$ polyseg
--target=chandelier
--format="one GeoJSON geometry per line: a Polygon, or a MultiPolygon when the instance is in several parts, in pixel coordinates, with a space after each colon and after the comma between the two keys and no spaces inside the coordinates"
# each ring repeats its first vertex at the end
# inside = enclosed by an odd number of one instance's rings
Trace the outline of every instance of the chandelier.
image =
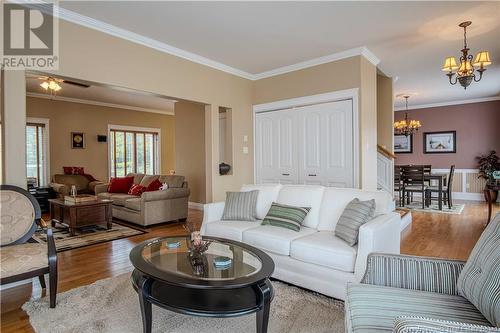
{"type": "Polygon", "coordinates": [[[472,23],[470,20],[459,24],[464,30],[464,48],[461,50],[462,54],[459,59],[460,61],[460,66],[458,66],[454,56],[446,57],[442,70],[445,71],[451,85],[454,85],[458,82],[465,90],[473,81],[478,83],[481,79],[484,71],[486,71],[485,67],[491,64],[491,62],[488,51],[480,51],[474,59],[473,55],[468,53],[470,49],[468,48],[466,35],[467,29],[472,23]],[[475,71],[479,72],[479,76],[476,75],[475,71]],[[452,79],[455,74],[457,75],[453,81],[452,79]]]}
{"type": "Polygon", "coordinates": [[[62,87],[58,84],[62,81],[60,81],[57,79],[51,77],[47,77],[40,85],[41,87],[47,91],[49,91],[51,95],[55,95],[58,91],[62,89],[62,87]]]}
{"type": "Polygon", "coordinates": [[[405,119],[401,121],[398,121],[394,122],[394,131],[396,135],[403,135],[407,136],[411,135],[415,132],[422,126],[419,120],[409,120],[408,117],[408,101],[409,95],[404,95],[401,97],[405,98],[405,119]]]}

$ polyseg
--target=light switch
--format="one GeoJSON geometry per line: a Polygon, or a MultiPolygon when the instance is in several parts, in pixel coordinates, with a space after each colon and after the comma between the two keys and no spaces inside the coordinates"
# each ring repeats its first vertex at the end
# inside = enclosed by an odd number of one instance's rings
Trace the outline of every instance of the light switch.
{"type": "Polygon", "coordinates": [[[243,149],[243,154],[248,154],[249,151],[247,146],[244,146],[243,149]]]}
{"type": "Polygon", "coordinates": [[[243,138],[243,142],[246,142],[244,143],[248,142],[248,135],[244,135],[243,138]]]}

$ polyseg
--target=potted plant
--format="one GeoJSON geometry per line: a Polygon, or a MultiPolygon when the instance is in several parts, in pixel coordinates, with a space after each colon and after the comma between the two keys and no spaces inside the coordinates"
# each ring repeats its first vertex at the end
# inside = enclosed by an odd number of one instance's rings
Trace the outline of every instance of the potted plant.
{"type": "MultiPolygon", "coordinates": [[[[496,151],[492,150],[489,154],[476,157],[478,164],[479,174],[478,178],[482,178],[489,182],[493,182],[493,172],[499,170],[500,170],[500,158],[497,156],[496,151]]],[[[498,192],[496,191],[491,191],[490,189],[490,193],[492,201],[496,203],[498,192]]]]}

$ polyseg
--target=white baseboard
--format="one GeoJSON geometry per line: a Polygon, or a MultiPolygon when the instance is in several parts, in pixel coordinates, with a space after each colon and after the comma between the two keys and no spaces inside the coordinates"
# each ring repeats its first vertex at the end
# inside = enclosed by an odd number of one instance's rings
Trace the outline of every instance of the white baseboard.
{"type": "Polygon", "coordinates": [[[192,202],[188,202],[188,207],[191,209],[203,211],[203,208],[204,204],[202,203],[192,202]]]}
{"type": "Polygon", "coordinates": [[[409,212],[401,218],[401,232],[407,228],[412,222],[412,217],[411,212],[409,212]]]}

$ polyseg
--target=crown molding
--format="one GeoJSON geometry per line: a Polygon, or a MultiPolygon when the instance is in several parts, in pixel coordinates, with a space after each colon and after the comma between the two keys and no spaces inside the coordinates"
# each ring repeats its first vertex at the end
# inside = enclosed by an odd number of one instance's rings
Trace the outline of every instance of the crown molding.
{"type": "MultiPolygon", "coordinates": [[[[471,99],[462,100],[445,102],[426,104],[424,104],[413,106],[407,110],[410,110],[428,108],[439,107],[456,105],[467,104],[494,101],[500,100],[500,96],[496,96],[494,97],[490,97],[471,99]]],[[[398,112],[399,111],[405,111],[405,107],[396,107],[395,106],[394,111],[398,112]]]]}
{"type": "Polygon", "coordinates": [[[365,47],[359,47],[328,55],[282,67],[260,73],[254,75],[254,80],[257,80],[271,77],[295,71],[308,68],[319,65],[344,59],[356,56],[363,56],[376,67],[381,61],[369,50],[365,47]]]}
{"type": "Polygon", "coordinates": [[[175,111],[169,111],[154,109],[138,107],[131,106],[111,103],[102,102],[98,101],[67,97],[55,95],[55,96],[44,94],[39,93],[27,92],[26,95],[28,97],[38,98],[52,100],[68,102],[98,106],[106,107],[123,109],[135,111],[154,113],[175,116],[175,111]]]}
{"type": "MultiPolygon", "coordinates": [[[[319,65],[355,56],[363,56],[376,67],[381,61],[365,46],[351,49],[312,59],[294,64],[254,74],[232,67],[216,61],[153,39],[130,31],[72,11],[59,6],[56,15],[60,19],[111,35],[120,38],[178,57],[253,81],[319,65]]],[[[45,7],[39,5],[44,2],[41,0],[34,3],[33,0],[9,0],[9,2],[22,4],[34,8],[38,9],[45,13],[52,14],[47,12],[45,7]]]]}

